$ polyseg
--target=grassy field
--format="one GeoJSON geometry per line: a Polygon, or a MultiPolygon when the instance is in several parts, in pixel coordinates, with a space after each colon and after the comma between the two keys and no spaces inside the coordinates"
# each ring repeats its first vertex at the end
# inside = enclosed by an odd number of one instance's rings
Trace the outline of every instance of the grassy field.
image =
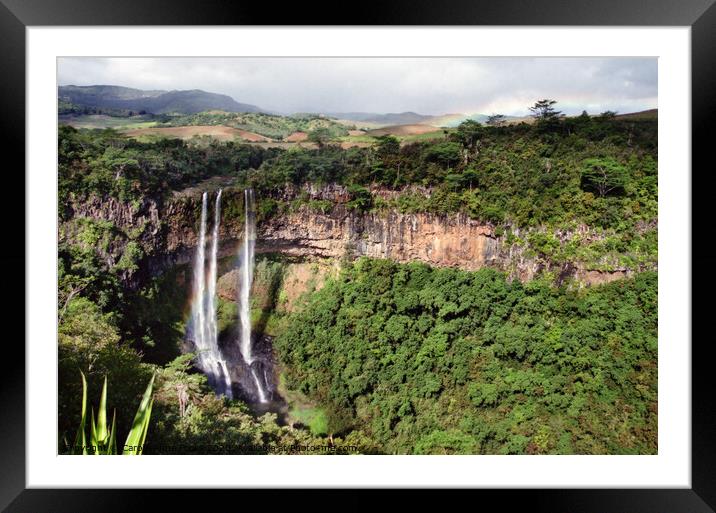
{"type": "Polygon", "coordinates": [[[150,119],[146,116],[120,117],[93,114],[91,115],[61,115],[58,119],[60,124],[68,125],[75,128],[98,129],[103,129],[110,128],[120,130],[149,128],[157,126],[157,122],[150,119]]]}
{"type": "Polygon", "coordinates": [[[403,144],[423,141],[443,139],[446,138],[446,132],[450,132],[454,130],[451,129],[437,129],[436,131],[421,133],[423,134],[417,134],[407,135],[399,138],[403,144]]]}
{"type": "Polygon", "coordinates": [[[377,137],[387,135],[401,136],[418,135],[433,132],[440,129],[430,125],[414,124],[406,124],[402,125],[398,125],[388,126],[367,131],[367,135],[373,136],[377,137]]]}
{"type": "Polygon", "coordinates": [[[367,130],[380,128],[382,125],[376,123],[364,121],[357,121],[341,119],[334,119],[335,122],[345,126],[349,129],[365,129],[367,130]]]}
{"type": "Polygon", "coordinates": [[[198,126],[164,127],[150,127],[134,128],[123,131],[127,136],[141,140],[142,138],[147,136],[151,137],[189,139],[196,137],[208,136],[221,141],[233,141],[237,140],[251,142],[271,142],[268,138],[254,133],[243,130],[225,126],[198,126]]]}
{"type": "MultiPolygon", "coordinates": [[[[60,124],[66,124],[76,128],[93,129],[115,129],[130,137],[142,142],[154,142],[162,139],[175,138],[186,140],[208,138],[224,141],[246,142],[264,147],[280,147],[286,149],[297,147],[316,148],[316,144],[307,140],[308,132],[294,131],[282,140],[275,140],[267,136],[241,128],[219,124],[172,126],[160,123],[145,116],[120,117],[96,115],[60,115],[59,120],[60,124]]],[[[352,129],[345,135],[333,135],[332,143],[339,143],[343,148],[372,146],[376,141],[376,137],[383,135],[394,135],[404,144],[416,142],[441,139],[445,137],[445,129],[424,125],[397,125],[364,131],[352,129]]],[[[275,117],[267,116],[257,116],[259,120],[276,122],[275,117]]],[[[309,120],[314,123],[324,123],[325,120],[309,120]]]]}
{"type": "MultiPolygon", "coordinates": [[[[434,130],[426,131],[420,131],[420,133],[399,133],[403,130],[394,130],[395,134],[390,134],[398,138],[401,144],[406,144],[416,142],[442,139],[446,137],[446,132],[454,131],[454,129],[441,129],[430,127],[434,130]]],[[[360,135],[351,135],[338,138],[342,145],[351,145],[362,146],[375,144],[377,135],[370,135],[371,132],[360,135]]]]}

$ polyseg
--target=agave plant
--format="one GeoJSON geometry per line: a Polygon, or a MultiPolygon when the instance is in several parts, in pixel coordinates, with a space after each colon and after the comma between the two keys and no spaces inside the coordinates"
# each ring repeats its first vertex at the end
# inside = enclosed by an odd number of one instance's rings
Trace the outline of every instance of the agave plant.
{"type": "MultiPolygon", "coordinates": [[[[80,423],[72,450],[72,454],[114,455],[118,454],[116,440],[116,411],[114,411],[111,427],[107,425],[106,407],[107,393],[107,379],[105,375],[96,421],[93,407],[90,416],[90,431],[89,444],[87,443],[86,430],[87,383],[84,375],[81,371],[83,389],[81,415],[80,423]]],[[[135,455],[141,454],[146,437],[153,403],[152,392],[154,379],[153,375],[144,393],[123,449],[122,454],[135,455]]]]}

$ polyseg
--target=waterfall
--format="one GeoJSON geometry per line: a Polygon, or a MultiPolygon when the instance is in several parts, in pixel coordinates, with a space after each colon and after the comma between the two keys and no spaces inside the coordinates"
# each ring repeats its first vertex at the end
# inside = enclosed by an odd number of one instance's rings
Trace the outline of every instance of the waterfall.
{"type": "Polygon", "coordinates": [[[216,293],[217,271],[217,259],[219,240],[219,234],[222,190],[219,189],[215,203],[215,208],[214,223],[212,235],[212,244],[211,257],[209,271],[209,279],[207,299],[208,304],[207,307],[208,312],[207,317],[208,336],[212,346],[212,353],[216,355],[220,373],[223,374],[224,382],[224,387],[227,397],[232,398],[232,391],[231,380],[226,362],[222,357],[218,344],[217,311],[217,298],[216,293]]]}
{"type": "Polygon", "coordinates": [[[241,248],[240,262],[241,268],[239,275],[239,308],[240,330],[240,351],[243,358],[249,368],[256,386],[260,402],[266,402],[266,396],[256,372],[255,366],[251,366],[254,361],[252,354],[251,325],[250,312],[250,290],[253,278],[255,239],[255,219],[254,194],[252,189],[246,189],[244,193],[245,205],[245,216],[244,239],[241,248]]]}
{"type": "Polygon", "coordinates": [[[206,317],[207,335],[210,341],[217,341],[217,329],[216,308],[217,304],[216,297],[217,263],[218,244],[220,215],[220,210],[221,190],[219,190],[216,199],[215,208],[214,225],[212,233],[212,246],[209,267],[209,271],[207,297],[207,313],[206,317]]]}
{"type": "Polygon", "coordinates": [[[205,275],[204,271],[205,257],[205,240],[207,209],[207,195],[205,192],[202,197],[202,206],[199,236],[195,259],[193,283],[192,314],[190,326],[190,337],[196,346],[199,366],[204,370],[208,367],[206,350],[207,351],[205,332],[205,312],[204,308],[205,286],[205,275]]]}
{"type": "Polygon", "coordinates": [[[251,350],[250,294],[250,289],[253,278],[254,252],[254,246],[255,242],[253,230],[255,224],[253,202],[253,191],[249,189],[244,190],[245,202],[245,216],[244,239],[241,248],[241,254],[240,258],[241,268],[239,275],[239,315],[241,326],[240,350],[245,361],[249,366],[253,361],[251,350]]]}
{"type": "Polygon", "coordinates": [[[269,382],[263,359],[252,354],[252,344],[250,310],[250,291],[253,278],[256,223],[255,217],[254,192],[247,188],[244,192],[245,212],[244,237],[239,249],[238,303],[239,307],[240,337],[237,345],[227,349],[230,363],[222,353],[218,344],[217,301],[216,287],[218,276],[217,262],[219,247],[222,190],[218,191],[215,201],[210,250],[207,258],[208,193],[203,192],[199,233],[193,272],[193,289],[191,318],[188,326],[187,337],[194,342],[197,355],[197,365],[207,376],[211,385],[217,392],[233,398],[231,377],[229,369],[231,361],[237,364],[237,358],[243,359],[250,375],[245,375],[250,389],[252,380],[260,403],[267,403],[266,387],[269,382]]]}
{"type": "Polygon", "coordinates": [[[218,346],[217,313],[216,283],[217,279],[217,260],[219,236],[221,196],[220,189],[215,201],[214,220],[208,277],[205,270],[206,262],[205,248],[206,242],[207,206],[208,195],[204,191],[202,198],[201,222],[194,266],[192,312],[190,327],[190,337],[194,342],[198,355],[198,365],[205,373],[214,387],[223,389],[223,394],[232,399],[232,391],[231,380],[227,364],[218,346]]]}

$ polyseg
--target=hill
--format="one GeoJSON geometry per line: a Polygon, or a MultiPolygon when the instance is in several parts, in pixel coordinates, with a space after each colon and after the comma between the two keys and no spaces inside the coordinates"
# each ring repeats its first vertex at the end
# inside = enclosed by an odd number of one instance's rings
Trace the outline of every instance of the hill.
{"type": "MultiPolygon", "coordinates": [[[[325,115],[342,120],[352,121],[362,125],[368,128],[384,128],[389,126],[406,125],[429,125],[436,128],[449,127],[455,127],[464,121],[469,119],[477,121],[484,124],[490,116],[483,114],[448,113],[437,115],[425,115],[413,112],[391,113],[346,112],[344,113],[325,113],[325,115]]],[[[504,120],[508,121],[514,119],[514,116],[506,116],[504,120]]]]}
{"type": "Polygon", "coordinates": [[[617,114],[615,117],[618,119],[658,119],[658,109],[651,109],[632,113],[621,114],[617,114]]]}
{"type": "Polygon", "coordinates": [[[202,112],[173,117],[167,121],[166,125],[171,126],[223,125],[255,133],[268,138],[280,140],[297,132],[303,132],[308,133],[317,129],[326,129],[331,138],[348,135],[348,127],[334,120],[323,116],[306,114],[285,116],[254,112],[246,113],[224,112],[202,112]]]}
{"type": "Polygon", "coordinates": [[[199,112],[211,110],[219,110],[229,112],[262,112],[260,108],[256,106],[237,102],[229,96],[198,90],[176,90],[172,91],[152,90],[142,90],[118,86],[108,85],[78,86],[70,85],[58,87],[58,98],[61,105],[66,111],[78,108],[104,109],[109,111],[144,112],[156,114],[193,114],[199,112]]]}
{"type": "Polygon", "coordinates": [[[340,119],[367,123],[384,126],[391,125],[419,124],[428,122],[433,116],[419,114],[414,112],[390,113],[358,112],[346,112],[344,113],[324,113],[328,116],[340,119]]]}

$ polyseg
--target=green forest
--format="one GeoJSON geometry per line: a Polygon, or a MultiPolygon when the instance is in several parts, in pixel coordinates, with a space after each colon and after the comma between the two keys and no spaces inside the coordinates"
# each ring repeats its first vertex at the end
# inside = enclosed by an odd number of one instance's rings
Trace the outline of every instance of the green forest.
{"type": "Polygon", "coordinates": [[[656,452],[657,275],[646,272],[632,279],[575,293],[539,281],[507,283],[502,275],[488,268],[473,273],[452,269],[433,269],[421,263],[401,265],[385,260],[361,259],[312,297],[306,309],[293,318],[285,331],[275,342],[287,370],[287,383],[326,407],[330,432],[343,433],[360,428],[389,454],[651,454],[656,452]]]}
{"type": "MultiPolygon", "coordinates": [[[[334,452],[381,454],[655,454],[657,450],[657,120],[584,115],[572,117],[543,116],[532,123],[485,125],[468,120],[434,140],[407,142],[391,135],[378,137],[367,147],[342,148],[339,141],[345,130],[318,118],[294,116],[286,126],[270,127],[271,116],[262,114],[228,115],[233,126],[280,138],[295,130],[306,130],[318,147],[271,147],[233,142],[167,139],[141,143],[112,129],[91,130],[60,126],[58,140],[60,242],[58,247],[59,387],[58,451],[72,453],[83,414],[83,374],[87,382],[87,429],[95,430],[94,414],[108,406],[107,420],[116,415],[111,431],[122,443],[129,435],[144,392],[152,379],[152,398],[144,454],[295,453],[298,446],[330,446],[334,452]],[[300,210],[323,216],[345,208],[347,215],[426,212],[442,218],[460,213],[490,225],[503,244],[523,250],[526,257],[563,266],[574,262],[602,272],[629,269],[629,277],[593,287],[556,279],[548,270],[523,283],[494,268],[474,271],[346,256],[321,287],[311,287],[284,310],[277,309],[291,294],[286,276],[291,260],[276,254],[259,264],[253,288],[269,290],[270,300],[253,300],[254,329],[271,337],[283,396],[293,406],[288,417],[278,412],[257,412],[250,404],[216,395],[183,346],[191,284],[188,265],[150,271],[151,240],[166,236],[167,226],[150,235],[143,224],[122,227],[103,218],[77,217],[71,206],[97,198],[115,201],[142,213],[151,200],[160,211],[178,203],[180,194],[218,178],[238,190],[249,187],[255,191],[258,226],[300,210]],[[348,198],[340,205],[302,193],[305,186],[344,186],[348,198]],[[106,399],[100,404],[105,376],[107,380],[106,399]]],[[[222,222],[241,222],[246,214],[227,189],[222,222]]],[[[235,303],[219,301],[220,324],[228,331],[235,320],[235,303]]],[[[226,123],[215,113],[200,113],[176,124],[226,123]]]]}

